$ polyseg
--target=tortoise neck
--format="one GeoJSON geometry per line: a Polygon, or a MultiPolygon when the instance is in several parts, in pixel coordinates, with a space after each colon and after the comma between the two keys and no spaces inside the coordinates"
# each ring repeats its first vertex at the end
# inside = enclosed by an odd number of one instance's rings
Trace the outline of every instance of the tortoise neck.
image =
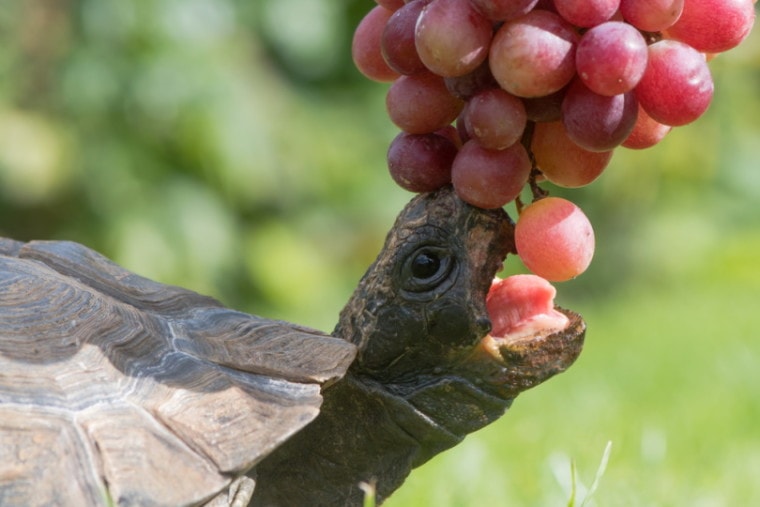
{"type": "Polygon", "coordinates": [[[360,482],[376,483],[378,502],[386,498],[402,484],[412,469],[426,461],[436,454],[459,443],[463,437],[455,435],[423,416],[410,404],[388,393],[383,387],[350,374],[324,391],[324,403],[317,419],[282,445],[256,467],[257,484],[251,505],[361,505],[364,493],[359,486],[360,482]],[[329,471],[323,474],[314,473],[315,469],[329,471]]]}

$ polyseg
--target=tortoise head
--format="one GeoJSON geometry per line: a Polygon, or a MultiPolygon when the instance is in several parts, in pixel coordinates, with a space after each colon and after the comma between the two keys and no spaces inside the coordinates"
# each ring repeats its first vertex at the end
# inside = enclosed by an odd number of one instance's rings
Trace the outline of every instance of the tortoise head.
{"type": "Polygon", "coordinates": [[[512,222],[504,210],[484,210],[464,204],[449,187],[416,197],[402,210],[376,261],[370,266],[346,307],[333,334],[357,345],[357,355],[345,376],[322,388],[324,400],[318,417],[302,431],[296,434],[257,467],[257,483],[253,505],[318,503],[361,504],[363,495],[357,483],[375,481],[378,503],[401,485],[411,469],[459,442],[467,435],[500,417],[518,394],[568,367],[580,353],[584,327],[580,317],[567,311],[566,317],[555,312],[545,297],[544,313],[531,313],[538,299],[508,283],[493,282],[507,254],[514,251],[512,222]],[[526,315],[530,318],[511,319],[511,315],[526,315]]]}
{"type": "Polygon", "coordinates": [[[495,342],[489,334],[492,324],[485,303],[496,273],[500,270],[507,255],[514,252],[513,223],[504,209],[486,210],[464,204],[448,186],[436,192],[417,196],[402,211],[387,238],[383,250],[362,279],[352,298],[342,312],[335,334],[355,343],[360,350],[351,370],[359,376],[368,377],[407,398],[418,392],[421,385],[445,384],[456,390],[478,391],[484,395],[510,401],[520,392],[567,368],[580,353],[585,327],[579,315],[563,310],[569,319],[563,329],[542,329],[538,326],[514,339],[502,338],[495,342]]]}

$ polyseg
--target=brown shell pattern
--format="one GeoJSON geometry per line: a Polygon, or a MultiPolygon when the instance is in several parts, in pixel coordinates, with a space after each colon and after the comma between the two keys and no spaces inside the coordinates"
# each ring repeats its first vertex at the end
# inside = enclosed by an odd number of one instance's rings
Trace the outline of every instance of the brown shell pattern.
{"type": "Polygon", "coordinates": [[[354,345],[320,332],[227,309],[215,300],[190,291],[153,282],[129,272],[81,245],[67,242],[19,242],[0,239],[0,505],[189,505],[207,502],[318,414],[321,384],[342,376],[355,355],[354,345]]]}

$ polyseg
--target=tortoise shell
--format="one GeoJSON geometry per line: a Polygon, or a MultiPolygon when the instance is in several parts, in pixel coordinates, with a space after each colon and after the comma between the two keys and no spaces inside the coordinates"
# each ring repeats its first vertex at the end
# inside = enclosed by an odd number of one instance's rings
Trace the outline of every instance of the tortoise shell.
{"type": "Polygon", "coordinates": [[[1,505],[171,505],[198,504],[213,498],[285,440],[316,417],[321,402],[320,385],[342,376],[356,354],[356,346],[341,339],[288,323],[264,319],[224,308],[217,300],[180,288],[164,285],[133,274],[86,247],[70,242],[19,242],[0,239],[0,491],[1,505]],[[68,486],[61,490],[60,477],[67,477],[68,486]]]}

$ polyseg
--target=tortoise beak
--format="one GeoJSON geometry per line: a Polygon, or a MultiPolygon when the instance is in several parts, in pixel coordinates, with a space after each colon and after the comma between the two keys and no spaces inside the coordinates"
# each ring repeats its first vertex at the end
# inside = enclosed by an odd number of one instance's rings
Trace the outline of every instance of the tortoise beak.
{"type": "Polygon", "coordinates": [[[495,337],[490,334],[485,335],[466,358],[459,365],[460,372],[470,378],[477,378],[481,386],[502,398],[513,398],[522,392],[538,385],[569,368],[579,356],[582,350],[587,325],[579,314],[559,307],[554,308],[568,318],[567,326],[560,330],[552,330],[538,331],[532,334],[508,335],[504,337],[495,337]]]}
{"type": "Polygon", "coordinates": [[[580,355],[584,341],[586,325],[580,314],[558,307],[554,308],[569,319],[565,329],[550,331],[540,331],[530,335],[494,337],[489,334],[484,337],[470,358],[481,364],[481,374],[487,382],[506,395],[514,396],[543,382],[570,367],[580,355]]]}

